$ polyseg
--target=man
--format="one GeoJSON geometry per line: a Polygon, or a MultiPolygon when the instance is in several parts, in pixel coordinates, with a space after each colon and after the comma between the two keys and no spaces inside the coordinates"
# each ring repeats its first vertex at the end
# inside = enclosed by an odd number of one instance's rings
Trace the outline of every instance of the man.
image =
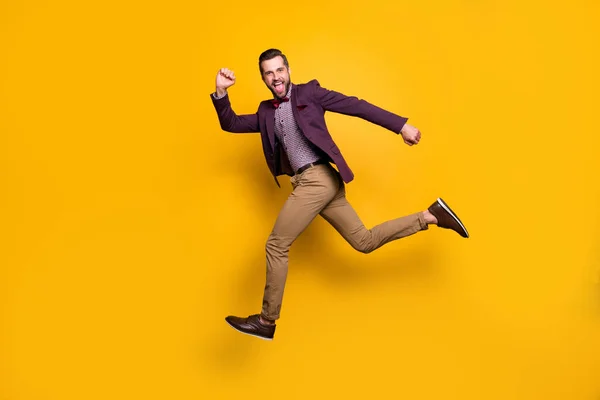
{"type": "Polygon", "coordinates": [[[276,326],[275,321],[279,318],[288,268],[288,253],[292,243],[319,214],[332,225],[354,249],[364,253],[369,253],[387,243],[427,229],[430,224],[455,231],[463,237],[469,237],[466,228],[443,200],[438,198],[427,210],[387,221],[370,229],[366,228],[346,198],[344,185],[353,179],[353,174],[329,132],[324,119],[325,112],[329,111],[362,118],[402,136],[405,143],[411,146],[419,143],[421,135],[418,129],[406,123],[408,119],[394,114],[360,99],[322,88],[316,79],[304,84],[292,84],[288,60],[282,52],[276,49],[268,49],[259,56],[259,68],[263,81],[274,98],[262,101],[255,114],[237,115],[231,107],[227,89],[235,84],[234,72],[226,68],[219,69],[216,79],[216,90],[211,96],[222,130],[234,133],[260,132],[264,154],[268,166],[278,185],[277,177],[281,175],[291,176],[292,191],[280,212],[266,243],[266,257],[267,271],[261,313],[243,317],[227,316],[226,320],[231,326],[241,332],[269,340],[273,339],[276,326]]]}

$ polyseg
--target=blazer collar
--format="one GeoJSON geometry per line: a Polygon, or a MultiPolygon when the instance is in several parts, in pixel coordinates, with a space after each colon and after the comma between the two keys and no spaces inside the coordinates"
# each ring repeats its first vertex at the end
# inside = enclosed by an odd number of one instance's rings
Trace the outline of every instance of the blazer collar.
{"type": "Polygon", "coordinates": [[[295,107],[302,106],[306,106],[307,104],[306,100],[303,96],[299,95],[299,87],[296,85],[292,84],[291,96],[292,104],[295,107]]]}

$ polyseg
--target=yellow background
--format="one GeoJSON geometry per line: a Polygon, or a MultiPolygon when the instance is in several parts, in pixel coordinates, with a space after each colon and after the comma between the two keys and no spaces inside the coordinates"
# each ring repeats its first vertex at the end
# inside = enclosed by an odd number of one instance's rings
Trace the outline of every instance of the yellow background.
{"type": "Polygon", "coordinates": [[[0,150],[1,264],[0,398],[4,400],[260,398],[305,399],[346,398],[584,400],[600,398],[600,227],[598,169],[599,11],[598,2],[578,0],[565,3],[534,1],[399,1],[201,2],[195,1],[146,2],[14,1],[0,2],[0,150]],[[268,47],[279,47],[289,56],[294,83],[317,78],[324,87],[360,97],[409,118],[424,133],[420,145],[410,148],[391,132],[358,119],[332,114],[326,116],[332,133],[357,177],[348,187],[348,196],[367,226],[425,208],[440,195],[466,222],[471,239],[434,228],[365,255],[356,252],[320,218],[293,245],[281,320],[273,343],[239,334],[225,324],[224,316],[259,312],[264,281],[264,243],[290,188],[287,178],[277,189],[263,159],[259,136],[222,133],[209,97],[218,67],[231,67],[239,80],[229,93],[237,113],[252,113],[269,94],[258,75],[257,57],[268,47]]]}

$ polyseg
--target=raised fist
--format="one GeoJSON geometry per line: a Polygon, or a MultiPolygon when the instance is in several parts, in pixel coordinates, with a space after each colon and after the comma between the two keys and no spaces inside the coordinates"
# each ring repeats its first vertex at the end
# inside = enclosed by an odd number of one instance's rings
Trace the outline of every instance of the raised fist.
{"type": "Polygon", "coordinates": [[[218,73],[216,79],[216,87],[217,91],[224,91],[231,86],[235,84],[235,73],[227,68],[221,68],[218,73]]]}

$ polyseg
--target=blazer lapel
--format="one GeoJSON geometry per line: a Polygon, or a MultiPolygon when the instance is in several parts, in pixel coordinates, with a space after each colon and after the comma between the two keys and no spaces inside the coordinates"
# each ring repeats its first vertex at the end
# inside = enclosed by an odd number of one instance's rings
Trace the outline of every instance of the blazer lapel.
{"type": "Polygon", "coordinates": [[[304,98],[303,97],[298,95],[299,88],[297,85],[293,85],[292,92],[291,91],[292,104],[297,108],[301,108],[306,106],[307,104],[304,98]]]}
{"type": "Polygon", "coordinates": [[[265,114],[266,122],[267,134],[271,147],[271,148],[274,152],[275,149],[275,137],[274,118],[275,110],[272,106],[268,106],[267,105],[265,114]]]}
{"type": "Polygon", "coordinates": [[[292,89],[291,97],[292,105],[292,111],[295,119],[298,125],[303,133],[307,132],[304,125],[304,121],[301,117],[299,110],[305,108],[307,105],[307,103],[303,97],[298,95],[298,86],[294,85],[292,89]]]}

